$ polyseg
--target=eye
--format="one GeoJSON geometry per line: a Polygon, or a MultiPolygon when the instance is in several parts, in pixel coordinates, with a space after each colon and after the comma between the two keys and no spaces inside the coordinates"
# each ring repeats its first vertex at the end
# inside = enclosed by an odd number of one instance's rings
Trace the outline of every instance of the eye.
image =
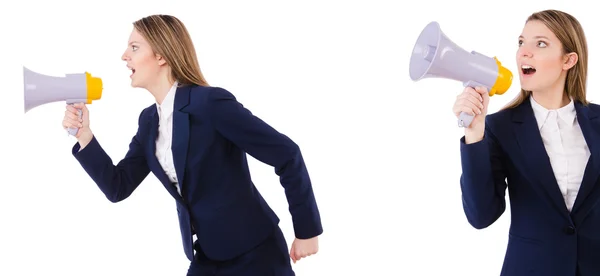
{"type": "Polygon", "coordinates": [[[132,50],[135,51],[138,49],[138,46],[132,46],[132,50]]]}
{"type": "Polygon", "coordinates": [[[518,46],[522,46],[523,42],[524,41],[520,40],[518,42],[518,46]]]}
{"type": "Polygon", "coordinates": [[[539,47],[543,48],[547,46],[547,44],[543,41],[539,41],[538,43],[538,47],[539,47]]]}

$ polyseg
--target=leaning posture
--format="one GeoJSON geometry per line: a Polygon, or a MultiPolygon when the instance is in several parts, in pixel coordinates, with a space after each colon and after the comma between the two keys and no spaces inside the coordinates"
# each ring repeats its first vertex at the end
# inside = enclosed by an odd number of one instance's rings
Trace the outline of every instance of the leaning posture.
{"type": "Polygon", "coordinates": [[[115,165],[90,128],[88,109],[83,104],[68,106],[63,122],[63,128],[79,127],[72,153],[84,169],[110,201],[118,202],[128,198],[145,178],[152,172],[175,200],[184,251],[190,262],[187,276],[206,275],[283,275],[294,275],[290,260],[295,261],[318,252],[318,237],[323,232],[320,216],[308,172],[298,145],[254,115],[237,101],[233,94],[222,88],[209,86],[201,73],[192,41],[184,24],[175,17],[166,15],[152,15],[136,21],[127,48],[122,57],[131,71],[132,86],[147,89],[157,101],[140,112],[138,128],[129,145],[129,149],[124,158],[115,165]],[[293,222],[295,238],[289,251],[281,229],[278,225],[279,219],[263,198],[251,180],[246,153],[274,168],[284,188],[293,222]],[[82,120],[78,119],[77,108],[83,111],[82,120]]]}

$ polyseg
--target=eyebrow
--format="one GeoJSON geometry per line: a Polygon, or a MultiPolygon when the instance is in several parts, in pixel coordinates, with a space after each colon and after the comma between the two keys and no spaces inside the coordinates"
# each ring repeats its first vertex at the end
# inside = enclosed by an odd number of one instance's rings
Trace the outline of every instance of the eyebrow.
{"type": "Polygon", "coordinates": [[[140,43],[137,41],[133,41],[129,42],[129,45],[136,43],[140,43]]]}
{"type": "MultiPolygon", "coordinates": [[[[544,39],[549,40],[549,38],[545,36],[535,36],[532,38],[537,39],[544,39]]],[[[518,37],[521,39],[524,38],[522,35],[518,37]]]]}

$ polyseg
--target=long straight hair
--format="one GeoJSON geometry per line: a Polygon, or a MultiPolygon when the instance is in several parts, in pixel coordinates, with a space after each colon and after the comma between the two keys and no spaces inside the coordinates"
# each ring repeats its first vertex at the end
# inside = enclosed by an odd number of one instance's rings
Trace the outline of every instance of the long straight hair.
{"type": "Polygon", "coordinates": [[[194,45],[186,27],[178,18],[168,15],[157,14],[148,16],[135,21],[133,24],[135,28],[150,44],[154,53],[162,56],[170,67],[172,81],[176,81],[181,85],[188,85],[209,86],[203,75],[199,65],[194,45]]]}
{"type": "MultiPolygon", "coordinates": [[[[565,83],[564,91],[568,97],[585,105],[589,104],[586,95],[586,87],[588,67],[588,54],[587,41],[582,27],[577,19],[568,13],[556,10],[546,10],[534,13],[527,18],[526,23],[530,21],[536,20],[541,22],[553,32],[562,44],[563,54],[574,53],[578,54],[578,60],[574,66],[568,70],[565,83]]],[[[502,109],[508,109],[516,107],[523,103],[531,94],[531,91],[521,89],[519,94],[513,101],[502,109]]]]}

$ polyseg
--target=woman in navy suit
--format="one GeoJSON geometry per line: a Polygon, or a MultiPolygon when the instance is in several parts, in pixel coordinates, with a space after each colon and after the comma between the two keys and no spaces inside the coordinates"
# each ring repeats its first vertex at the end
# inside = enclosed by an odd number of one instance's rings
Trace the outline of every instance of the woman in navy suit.
{"type": "Polygon", "coordinates": [[[588,52],[586,39],[581,25],[572,15],[556,10],[546,10],[533,14],[528,18],[519,38],[516,59],[518,65],[521,90],[517,98],[503,110],[486,116],[489,99],[487,90],[466,88],[458,98],[453,108],[454,113],[468,112],[476,116],[460,141],[462,167],[461,186],[464,211],[470,224],[477,229],[483,229],[494,223],[506,210],[505,193],[508,187],[511,210],[511,221],[508,244],[501,275],[511,276],[532,275],[555,276],[589,276],[600,275],[600,165],[600,106],[587,102],[586,91],[588,52]]]}
{"type": "Polygon", "coordinates": [[[110,201],[117,202],[128,198],[151,171],[175,199],[184,251],[191,262],[187,275],[220,275],[225,276],[250,275],[295,275],[289,263],[318,252],[318,237],[323,231],[319,213],[308,173],[299,148],[291,139],[275,130],[242,106],[230,92],[222,88],[209,86],[201,73],[192,41],[184,24],[175,17],[166,15],[152,15],[136,21],[127,48],[122,57],[131,71],[132,86],[147,89],[157,101],[141,112],[137,131],[132,139],[126,156],[115,165],[90,129],[88,108],[82,104],[67,107],[63,123],[64,128],[79,128],[76,137],[78,141],[71,150],[74,156],[110,201]],[[296,238],[292,244],[289,253],[285,239],[278,225],[279,219],[260,194],[251,180],[246,157],[246,153],[267,164],[273,166],[285,190],[296,238]],[[78,110],[82,110],[82,118],[78,119],[78,110]]]}

